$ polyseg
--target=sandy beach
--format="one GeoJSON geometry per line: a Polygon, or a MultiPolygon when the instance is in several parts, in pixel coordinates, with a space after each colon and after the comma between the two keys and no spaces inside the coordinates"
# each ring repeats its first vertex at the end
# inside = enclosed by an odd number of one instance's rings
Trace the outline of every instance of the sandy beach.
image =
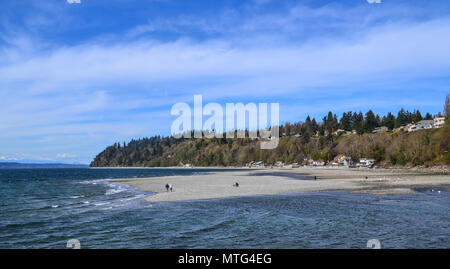
{"type": "Polygon", "coordinates": [[[438,172],[409,169],[356,169],[319,167],[321,168],[305,167],[299,168],[257,169],[232,170],[223,172],[214,172],[198,175],[124,179],[110,180],[116,183],[124,184],[137,189],[154,193],[145,199],[151,202],[160,202],[209,199],[257,195],[280,194],[319,191],[334,191],[338,190],[361,193],[382,194],[414,193],[413,188],[423,186],[450,185],[450,171],[445,169],[438,172]],[[166,192],[165,187],[167,183],[174,185],[174,192],[166,192]],[[239,182],[239,187],[232,187],[235,182],[239,182]]]}

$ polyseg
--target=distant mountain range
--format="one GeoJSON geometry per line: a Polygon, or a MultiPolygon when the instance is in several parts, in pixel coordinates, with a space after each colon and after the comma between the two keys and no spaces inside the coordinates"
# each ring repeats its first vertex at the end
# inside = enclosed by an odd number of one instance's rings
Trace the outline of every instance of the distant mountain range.
{"type": "Polygon", "coordinates": [[[78,164],[74,164],[54,163],[29,163],[9,162],[0,162],[0,169],[20,169],[41,168],[87,168],[88,166],[89,165],[78,164]]]}

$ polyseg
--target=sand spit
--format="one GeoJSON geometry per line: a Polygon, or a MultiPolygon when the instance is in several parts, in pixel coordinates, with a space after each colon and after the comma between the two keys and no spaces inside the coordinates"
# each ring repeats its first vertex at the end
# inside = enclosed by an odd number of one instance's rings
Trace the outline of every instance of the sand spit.
{"type": "Polygon", "coordinates": [[[450,170],[438,173],[407,169],[400,170],[394,169],[359,169],[337,168],[310,168],[302,167],[291,169],[250,169],[243,171],[212,172],[207,174],[186,176],[176,176],[145,178],[122,179],[112,180],[114,182],[124,184],[140,190],[153,192],[154,194],[147,197],[146,200],[152,202],[195,200],[274,194],[281,194],[318,191],[333,191],[337,190],[362,193],[385,194],[414,193],[413,188],[421,186],[450,185],[450,170]],[[165,187],[167,183],[174,185],[174,192],[166,192],[165,187]],[[239,182],[239,187],[232,187],[235,182],[239,182]],[[287,176],[286,173],[293,173],[297,176],[287,176]],[[302,181],[299,175],[306,176],[302,181]]]}

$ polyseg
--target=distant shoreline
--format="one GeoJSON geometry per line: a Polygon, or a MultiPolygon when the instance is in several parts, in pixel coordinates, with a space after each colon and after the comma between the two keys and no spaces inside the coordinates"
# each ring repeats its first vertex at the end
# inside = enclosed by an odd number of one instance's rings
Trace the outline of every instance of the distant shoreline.
{"type": "Polygon", "coordinates": [[[184,201],[261,195],[282,194],[323,191],[345,191],[359,193],[382,194],[399,194],[414,193],[413,188],[423,186],[450,186],[450,173],[443,174],[429,173],[422,171],[375,169],[357,169],[359,170],[336,168],[308,168],[303,167],[291,169],[252,169],[237,171],[228,171],[212,172],[205,175],[173,176],[146,178],[118,179],[110,180],[110,182],[123,184],[140,190],[155,193],[146,198],[147,201],[156,202],[184,201]],[[291,173],[306,176],[308,180],[294,179],[278,173],[291,173]],[[164,186],[169,183],[174,185],[174,192],[167,192],[164,186]],[[237,182],[239,183],[239,187],[232,187],[237,182]],[[267,175],[254,175],[259,173],[267,175]]]}
{"type": "Polygon", "coordinates": [[[60,168],[60,169],[81,168],[89,168],[89,165],[81,164],[76,164],[54,163],[30,163],[10,162],[0,162],[0,169],[56,169],[60,168]]]}
{"type": "Polygon", "coordinates": [[[400,171],[404,170],[407,171],[414,171],[427,173],[434,172],[439,172],[446,173],[450,174],[450,165],[440,165],[438,166],[433,166],[429,167],[417,166],[413,167],[403,166],[381,167],[371,168],[359,167],[355,168],[351,168],[343,166],[334,167],[332,166],[302,166],[299,168],[292,168],[288,166],[284,167],[259,167],[237,166],[204,166],[182,167],[178,166],[158,167],[147,167],[127,166],[119,167],[115,166],[107,167],[87,167],[93,169],[212,169],[247,170],[269,170],[298,169],[302,168],[309,169],[323,169],[352,170],[356,171],[360,170],[387,171],[385,170],[400,171]]]}
{"type": "Polygon", "coordinates": [[[216,169],[233,170],[254,169],[252,170],[261,169],[259,168],[239,167],[181,167],[175,166],[173,167],[89,167],[87,168],[94,169],[187,169],[209,169],[211,170],[216,169]]]}

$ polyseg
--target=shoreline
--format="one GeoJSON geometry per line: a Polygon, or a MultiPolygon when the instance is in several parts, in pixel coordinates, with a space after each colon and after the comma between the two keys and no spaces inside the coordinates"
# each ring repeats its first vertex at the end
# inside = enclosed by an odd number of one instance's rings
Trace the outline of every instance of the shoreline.
{"type": "Polygon", "coordinates": [[[213,166],[199,167],[181,167],[177,166],[171,167],[88,167],[88,169],[146,169],[153,170],[172,169],[183,170],[200,169],[204,170],[247,171],[278,171],[282,172],[289,171],[295,171],[299,169],[304,170],[314,170],[318,171],[323,170],[337,170],[356,171],[354,172],[362,171],[385,172],[415,174],[438,175],[450,175],[450,166],[442,165],[443,166],[421,167],[423,166],[409,167],[400,166],[390,167],[375,167],[377,168],[360,167],[332,166],[302,166],[298,168],[291,168],[290,166],[280,167],[251,167],[243,166],[245,167],[229,166],[217,167],[213,166]]]}
{"type": "Polygon", "coordinates": [[[298,168],[243,168],[228,169],[231,171],[213,171],[203,175],[175,176],[144,178],[114,179],[109,182],[123,184],[142,191],[152,192],[153,194],[145,198],[148,202],[164,202],[198,200],[264,195],[288,194],[306,192],[329,191],[347,191],[353,193],[386,194],[399,194],[414,193],[413,188],[424,186],[450,186],[450,175],[447,170],[444,174],[406,169],[395,170],[391,169],[357,169],[320,167],[320,168],[302,167],[298,168]],[[164,185],[169,183],[174,185],[174,192],[166,192],[164,185]],[[239,182],[239,187],[232,186],[235,182],[239,182]],[[299,179],[302,175],[305,179],[299,179]],[[318,179],[313,180],[314,176],[318,179]],[[288,173],[293,176],[286,175],[288,173]]]}

